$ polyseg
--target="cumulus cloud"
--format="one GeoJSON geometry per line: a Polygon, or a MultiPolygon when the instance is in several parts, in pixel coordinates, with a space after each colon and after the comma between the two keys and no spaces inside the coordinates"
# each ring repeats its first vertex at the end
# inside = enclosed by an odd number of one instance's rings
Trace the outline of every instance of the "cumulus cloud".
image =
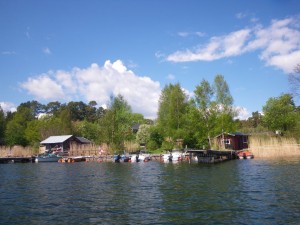
{"type": "Polygon", "coordinates": [[[116,96],[119,94],[123,95],[131,106],[134,112],[142,113],[146,118],[155,118],[157,112],[159,95],[161,90],[159,82],[153,81],[149,77],[136,75],[133,71],[127,69],[123,62],[119,60],[112,62],[107,60],[102,67],[97,64],[93,64],[87,68],[74,68],[70,71],[49,71],[48,73],[28,78],[28,80],[21,84],[21,87],[26,90],[37,99],[44,100],[49,100],[53,101],[58,100],[77,100],[90,101],[94,100],[100,105],[105,105],[109,100],[112,94],[116,96]]]}
{"type": "Polygon", "coordinates": [[[47,99],[45,100],[59,99],[64,98],[63,84],[57,82],[57,77],[51,78],[52,72],[47,73],[49,74],[43,74],[33,78],[29,77],[27,81],[21,84],[21,87],[28,91],[29,93],[30,94],[34,96],[38,99],[47,99]]]}
{"type": "Polygon", "coordinates": [[[3,111],[6,112],[10,112],[8,111],[12,112],[15,112],[17,110],[15,105],[13,103],[7,102],[0,102],[0,105],[3,111]]]}
{"type": "Polygon", "coordinates": [[[236,115],[235,119],[243,120],[247,120],[250,116],[251,118],[251,114],[245,107],[237,106],[236,105],[235,109],[237,113],[237,117],[236,115]]]}
{"type": "Polygon", "coordinates": [[[229,57],[237,56],[252,51],[260,51],[259,55],[259,59],[263,61],[268,66],[272,66],[282,70],[287,73],[291,72],[296,64],[299,63],[300,49],[300,32],[299,28],[300,20],[294,17],[290,17],[282,20],[272,20],[268,27],[264,27],[260,24],[256,24],[251,28],[247,28],[232,32],[222,36],[218,36],[210,38],[209,42],[199,47],[174,52],[166,57],[166,61],[178,62],[201,61],[211,61],[229,57]]]}

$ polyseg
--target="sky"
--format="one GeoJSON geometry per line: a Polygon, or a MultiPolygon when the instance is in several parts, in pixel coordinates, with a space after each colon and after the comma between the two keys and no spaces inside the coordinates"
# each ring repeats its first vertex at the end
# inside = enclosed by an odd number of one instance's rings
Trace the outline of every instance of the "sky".
{"type": "Polygon", "coordinates": [[[25,102],[35,100],[43,104],[53,101],[64,103],[72,101],[82,101],[87,104],[94,99],[100,107],[107,105],[111,95],[122,94],[134,112],[143,114],[146,118],[155,119],[157,114],[159,97],[162,89],[167,85],[179,83],[187,95],[191,98],[197,85],[206,79],[211,85],[217,73],[223,75],[230,89],[234,102],[234,107],[239,110],[238,119],[246,119],[255,111],[261,112],[268,99],[290,91],[288,77],[300,60],[300,1],[296,0],[206,0],[58,0],[0,0],[0,106],[6,111],[14,111],[18,105],[25,102]]]}

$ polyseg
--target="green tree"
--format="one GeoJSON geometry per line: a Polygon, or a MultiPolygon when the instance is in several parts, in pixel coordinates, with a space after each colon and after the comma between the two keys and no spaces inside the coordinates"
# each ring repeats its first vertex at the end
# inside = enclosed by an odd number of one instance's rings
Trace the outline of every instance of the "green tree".
{"type": "Polygon", "coordinates": [[[85,112],[86,110],[85,120],[86,120],[90,122],[95,122],[97,118],[97,110],[96,105],[97,107],[97,102],[95,101],[90,101],[88,105],[86,105],[86,107],[85,112]]]}
{"type": "Polygon", "coordinates": [[[263,114],[264,112],[263,121],[265,126],[269,129],[273,131],[274,131],[278,130],[282,132],[291,131],[294,129],[297,123],[298,116],[297,113],[297,109],[294,103],[292,96],[289,94],[282,94],[282,95],[276,98],[269,98],[269,99],[266,104],[263,108],[263,114]]]}
{"type": "Polygon", "coordinates": [[[214,128],[214,134],[216,135],[220,133],[229,132],[230,132],[236,129],[236,125],[237,125],[234,120],[234,115],[235,117],[236,113],[233,108],[233,99],[230,93],[229,87],[227,83],[222,75],[216,75],[215,79],[214,80],[214,84],[215,100],[218,113],[215,122],[216,120],[216,125],[214,128]]]}
{"type": "Polygon", "coordinates": [[[49,102],[45,107],[45,111],[47,114],[51,114],[55,115],[60,109],[62,105],[60,102],[56,101],[54,102],[49,102]]]}
{"type": "Polygon", "coordinates": [[[214,91],[213,87],[210,85],[208,81],[204,80],[200,83],[201,84],[196,86],[196,88],[194,92],[195,95],[194,100],[194,105],[196,109],[196,110],[193,115],[199,120],[195,120],[194,124],[197,124],[197,129],[196,133],[198,137],[197,139],[198,139],[197,143],[198,147],[202,147],[201,144],[203,145],[207,145],[206,140],[208,140],[209,147],[210,145],[211,147],[211,142],[212,128],[214,127],[215,123],[216,107],[216,103],[213,101],[214,91]],[[207,135],[203,135],[204,132],[207,135]]]}
{"type": "Polygon", "coordinates": [[[69,107],[67,106],[62,106],[60,109],[59,113],[57,114],[57,118],[59,118],[60,128],[61,129],[60,132],[62,134],[72,134],[72,115],[69,107]]]}
{"type": "Polygon", "coordinates": [[[13,117],[7,124],[5,135],[5,138],[6,144],[11,145],[9,146],[16,145],[20,145],[24,146],[28,145],[28,142],[25,136],[25,130],[27,126],[28,122],[29,122],[35,119],[34,114],[32,108],[25,104],[21,104],[17,109],[18,110],[14,113],[13,117]]]}
{"type": "Polygon", "coordinates": [[[71,119],[71,121],[80,121],[84,120],[87,116],[87,111],[86,113],[87,107],[87,106],[84,102],[80,101],[81,102],[74,102],[72,101],[67,104],[67,107],[69,111],[71,119]]]}
{"type": "Polygon", "coordinates": [[[214,88],[216,100],[215,100],[217,104],[219,104],[221,110],[224,111],[229,111],[229,113],[232,109],[231,107],[233,103],[233,99],[230,93],[229,87],[227,83],[222,75],[216,75],[215,79],[214,80],[214,88]]]}
{"type": "Polygon", "coordinates": [[[148,143],[150,139],[150,127],[152,126],[145,124],[141,124],[143,125],[140,125],[139,129],[136,135],[136,139],[139,144],[143,144],[144,145],[148,143]]]}
{"type": "Polygon", "coordinates": [[[33,146],[37,148],[39,147],[39,144],[41,140],[40,129],[39,130],[40,122],[40,121],[36,119],[28,122],[24,132],[24,136],[26,139],[27,143],[31,146],[33,146]]]}
{"type": "Polygon", "coordinates": [[[165,137],[170,137],[174,139],[179,138],[183,138],[179,136],[183,133],[181,131],[185,126],[185,118],[187,110],[188,103],[186,95],[179,84],[172,85],[174,84],[168,84],[162,91],[159,101],[159,105],[157,123],[162,132],[165,137]]]}
{"type": "Polygon", "coordinates": [[[126,101],[122,95],[118,95],[117,97],[111,96],[110,102],[109,106],[104,115],[99,121],[101,132],[101,138],[102,142],[108,143],[112,149],[116,150],[120,150],[124,148],[124,141],[132,139],[132,133],[131,129],[132,123],[131,118],[132,113],[131,108],[126,101]]]}
{"type": "Polygon", "coordinates": [[[96,143],[100,144],[99,140],[98,136],[99,138],[100,129],[98,124],[97,123],[93,123],[86,120],[82,121],[79,121],[74,124],[74,135],[84,137],[96,143]]]}
{"type": "Polygon", "coordinates": [[[43,140],[49,137],[50,136],[63,135],[70,134],[69,129],[71,128],[67,128],[67,130],[63,129],[64,125],[62,119],[53,115],[46,115],[44,116],[38,120],[38,125],[37,127],[39,135],[40,140],[43,140]]]}

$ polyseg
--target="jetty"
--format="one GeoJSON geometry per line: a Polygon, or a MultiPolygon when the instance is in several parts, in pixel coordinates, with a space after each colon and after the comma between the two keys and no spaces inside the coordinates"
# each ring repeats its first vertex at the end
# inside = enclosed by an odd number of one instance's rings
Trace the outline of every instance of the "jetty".
{"type": "Polygon", "coordinates": [[[25,163],[34,162],[35,158],[36,157],[1,157],[0,160],[0,164],[11,163],[25,163]]]}
{"type": "Polygon", "coordinates": [[[236,151],[232,150],[198,150],[190,149],[192,150],[187,150],[186,152],[189,156],[189,158],[190,160],[194,158],[196,158],[199,163],[213,163],[222,162],[228,160],[236,159],[237,157],[236,151]]]}

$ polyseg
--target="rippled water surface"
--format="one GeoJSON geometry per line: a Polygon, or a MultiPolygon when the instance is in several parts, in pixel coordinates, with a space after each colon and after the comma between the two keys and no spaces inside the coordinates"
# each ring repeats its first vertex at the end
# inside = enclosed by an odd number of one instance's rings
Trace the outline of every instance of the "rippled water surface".
{"type": "Polygon", "coordinates": [[[286,160],[237,160],[211,165],[180,163],[176,164],[153,161],[146,163],[95,163],[97,162],[68,164],[50,163],[5,164],[0,165],[0,224],[300,224],[300,158],[286,160]]]}

